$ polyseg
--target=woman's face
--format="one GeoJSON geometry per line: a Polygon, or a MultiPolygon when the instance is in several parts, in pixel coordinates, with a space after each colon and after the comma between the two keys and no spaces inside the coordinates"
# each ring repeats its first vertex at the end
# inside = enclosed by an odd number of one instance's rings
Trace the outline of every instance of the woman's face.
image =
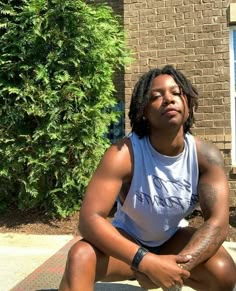
{"type": "Polygon", "coordinates": [[[166,74],[160,75],[154,79],[152,85],[150,93],[151,95],[149,103],[145,106],[144,115],[148,122],[150,128],[161,129],[165,129],[173,127],[179,127],[183,125],[187,119],[189,115],[189,110],[186,96],[183,94],[181,89],[176,83],[172,76],[166,74]]]}

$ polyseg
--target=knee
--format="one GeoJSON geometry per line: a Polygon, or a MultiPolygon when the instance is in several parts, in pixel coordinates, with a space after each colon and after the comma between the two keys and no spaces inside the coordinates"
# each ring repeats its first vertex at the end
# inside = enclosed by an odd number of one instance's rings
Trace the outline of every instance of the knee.
{"type": "Polygon", "coordinates": [[[219,290],[231,291],[233,290],[236,284],[236,266],[233,260],[227,259],[220,259],[216,262],[215,263],[215,277],[217,284],[218,289],[220,287],[221,289],[219,290]]]}
{"type": "Polygon", "coordinates": [[[67,262],[67,268],[74,269],[74,268],[79,269],[83,268],[85,269],[86,264],[90,264],[96,261],[96,255],[94,250],[92,246],[86,242],[82,241],[79,241],[72,246],[68,253],[67,262]]]}

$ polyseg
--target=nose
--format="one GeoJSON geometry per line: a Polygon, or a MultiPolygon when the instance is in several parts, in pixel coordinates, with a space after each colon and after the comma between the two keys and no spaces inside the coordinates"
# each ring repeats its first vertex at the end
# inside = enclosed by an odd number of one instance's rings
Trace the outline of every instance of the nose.
{"type": "Polygon", "coordinates": [[[173,94],[172,94],[168,92],[166,92],[163,96],[163,105],[167,105],[173,103],[174,103],[174,98],[173,94]]]}

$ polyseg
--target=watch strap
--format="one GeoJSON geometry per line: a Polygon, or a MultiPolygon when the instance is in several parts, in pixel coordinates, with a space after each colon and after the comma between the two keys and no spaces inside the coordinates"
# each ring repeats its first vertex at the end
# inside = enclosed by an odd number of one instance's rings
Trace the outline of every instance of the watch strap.
{"type": "Polygon", "coordinates": [[[139,265],[145,255],[149,252],[146,248],[142,247],[139,247],[139,248],[134,257],[131,264],[131,268],[135,270],[138,270],[139,265]]]}

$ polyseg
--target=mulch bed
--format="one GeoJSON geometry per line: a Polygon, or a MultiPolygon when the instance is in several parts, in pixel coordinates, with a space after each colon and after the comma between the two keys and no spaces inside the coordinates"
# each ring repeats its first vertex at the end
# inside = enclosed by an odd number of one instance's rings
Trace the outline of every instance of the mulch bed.
{"type": "MultiPolygon", "coordinates": [[[[78,229],[79,219],[79,212],[75,213],[68,218],[60,219],[51,218],[42,212],[35,210],[22,211],[12,207],[5,213],[0,215],[0,232],[5,233],[9,232],[14,233],[39,234],[53,234],[51,235],[66,234],[79,235],[78,229]]],[[[229,233],[226,241],[236,241],[236,207],[230,207],[229,228],[229,233]]],[[[203,221],[202,217],[201,212],[196,210],[188,218],[190,225],[199,228],[203,221]]]]}

